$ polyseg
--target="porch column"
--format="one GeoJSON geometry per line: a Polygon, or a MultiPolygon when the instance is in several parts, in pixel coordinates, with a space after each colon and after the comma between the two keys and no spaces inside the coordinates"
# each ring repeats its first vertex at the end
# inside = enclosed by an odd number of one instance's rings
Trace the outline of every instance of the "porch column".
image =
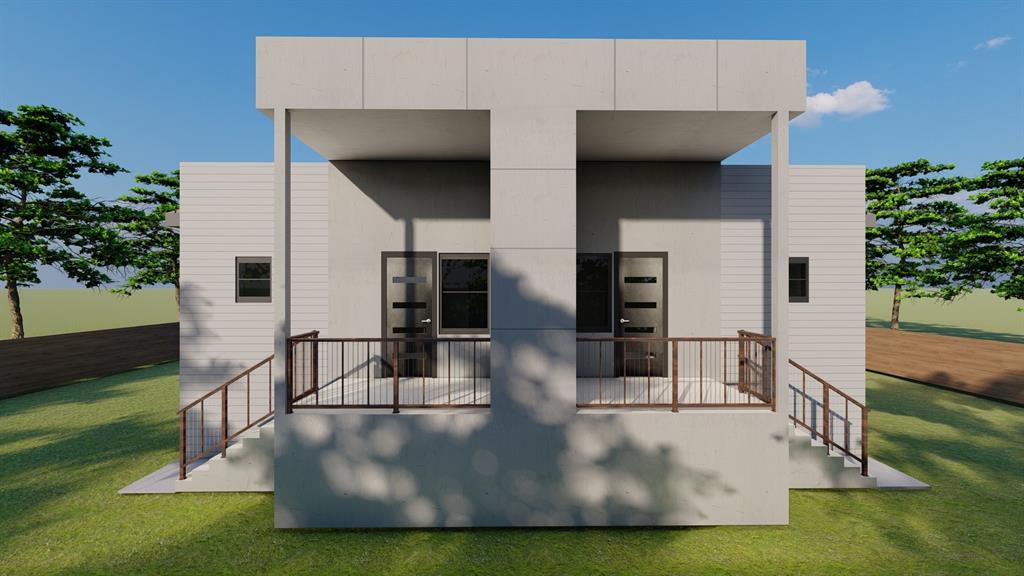
{"type": "Polygon", "coordinates": [[[504,107],[491,110],[491,185],[490,219],[492,238],[492,413],[503,422],[515,420],[516,433],[509,433],[511,451],[515,451],[515,443],[538,433],[537,443],[544,443],[543,428],[533,427],[538,423],[550,425],[566,422],[575,412],[575,297],[576,211],[576,109],[565,107],[504,107]]]}
{"type": "Polygon", "coordinates": [[[290,110],[283,108],[275,108],[274,113],[274,248],[272,260],[272,294],[274,326],[274,359],[273,364],[275,418],[279,426],[286,407],[287,368],[287,339],[291,332],[290,279],[290,260],[291,224],[290,214],[291,200],[290,171],[291,157],[290,142],[291,138],[290,121],[290,110]]]}
{"type": "Polygon", "coordinates": [[[789,256],[788,231],[789,196],[788,191],[789,176],[789,111],[779,110],[773,116],[771,122],[771,152],[772,156],[771,177],[771,333],[776,339],[776,350],[778,386],[777,409],[784,418],[788,413],[789,354],[788,333],[788,260],[789,256]]]}

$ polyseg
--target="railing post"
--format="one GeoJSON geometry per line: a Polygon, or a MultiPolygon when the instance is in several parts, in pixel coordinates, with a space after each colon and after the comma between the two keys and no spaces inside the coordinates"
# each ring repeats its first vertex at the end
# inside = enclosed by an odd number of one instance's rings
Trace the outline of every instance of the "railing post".
{"type": "Polygon", "coordinates": [[[830,450],[830,434],[829,427],[830,423],[829,390],[828,385],[822,382],[823,400],[823,439],[827,450],[830,450]]]}
{"type": "Polygon", "coordinates": [[[180,415],[179,426],[180,431],[179,434],[179,480],[186,480],[187,439],[187,409],[182,411],[180,415]]]}
{"type": "Polygon", "coordinates": [[[286,376],[287,380],[286,385],[286,408],[285,412],[289,414],[293,412],[292,405],[292,399],[294,395],[294,367],[293,352],[294,342],[289,338],[286,343],[286,376]]]}
{"type": "Polygon", "coordinates": [[[738,383],[739,391],[742,393],[746,392],[746,340],[742,332],[739,333],[738,350],[738,383]]]}
{"type": "MultiPolygon", "coordinates": [[[[770,387],[771,395],[771,408],[774,413],[777,407],[778,373],[777,365],[776,342],[774,337],[770,340],[772,369],[771,374],[772,382],[770,387]]],[[[788,364],[785,368],[785,374],[788,374],[788,364]]],[[[788,376],[787,378],[787,385],[788,383],[788,376]]]]}
{"type": "Polygon", "coordinates": [[[678,412],[678,341],[673,339],[672,344],[672,412],[678,412]]]}
{"type": "Polygon", "coordinates": [[[399,370],[398,366],[399,346],[399,341],[394,339],[393,343],[392,354],[393,376],[393,413],[399,413],[399,370]]]}
{"type": "Polygon", "coordinates": [[[867,417],[868,408],[864,405],[861,409],[862,431],[861,462],[861,471],[863,476],[868,476],[868,415],[867,417]]]}
{"type": "Polygon", "coordinates": [[[228,433],[228,387],[224,386],[221,391],[221,457],[226,458],[226,453],[228,433]]]}
{"type": "Polygon", "coordinates": [[[318,331],[314,331],[312,335],[312,340],[311,345],[313,349],[312,354],[312,375],[311,373],[312,382],[315,392],[315,401],[318,407],[320,403],[319,396],[319,356],[318,331]]]}

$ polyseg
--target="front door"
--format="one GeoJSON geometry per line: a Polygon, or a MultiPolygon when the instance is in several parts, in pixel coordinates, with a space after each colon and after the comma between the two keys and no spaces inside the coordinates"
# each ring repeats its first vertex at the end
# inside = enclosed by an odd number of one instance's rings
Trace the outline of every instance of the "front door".
{"type": "Polygon", "coordinates": [[[616,306],[615,329],[617,337],[638,339],[634,342],[625,342],[617,346],[616,361],[618,374],[628,376],[664,376],[666,372],[666,357],[667,345],[663,342],[652,342],[643,340],[665,338],[667,318],[667,253],[651,253],[621,252],[616,254],[616,306]]]}
{"type": "MultiPolygon", "coordinates": [[[[401,376],[429,376],[433,375],[434,343],[422,339],[432,339],[435,334],[434,304],[435,300],[436,252],[385,252],[382,256],[383,279],[383,339],[388,340],[418,339],[419,340],[399,343],[398,368],[401,376]]],[[[388,343],[382,350],[383,364],[392,366],[393,344],[388,343]]]]}

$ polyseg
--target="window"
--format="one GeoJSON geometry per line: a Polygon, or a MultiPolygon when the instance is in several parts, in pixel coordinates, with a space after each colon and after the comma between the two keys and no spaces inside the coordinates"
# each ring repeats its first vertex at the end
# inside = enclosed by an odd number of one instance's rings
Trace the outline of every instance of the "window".
{"type": "Polygon", "coordinates": [[[243,303],[271,302],[271,257],[236,257],[236,302],[243,303]]]}
{"type": "Polygon", "coordinates": [[[489,283],[489,259],[487,254],[441,254],[440,259],[440,310],[441,314],[440,333],[486,333],[488,329],[489,295],[488,291],[489,283]]]}
{"type": "Polygon", "coordinates": [[[809,259],[806,257],[791,257],[789,260],[789,302],[802,303],[809,302],[809,259]]]}
{"type": "Polygon", "coordinates": [[[611,332],[611,254],[577,254],[577,311],[576,318],[577,332],[611,332]]]}

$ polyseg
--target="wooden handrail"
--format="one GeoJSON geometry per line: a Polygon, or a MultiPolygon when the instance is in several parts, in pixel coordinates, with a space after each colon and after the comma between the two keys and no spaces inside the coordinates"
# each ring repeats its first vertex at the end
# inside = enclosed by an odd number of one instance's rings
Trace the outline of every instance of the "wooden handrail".
{"type": "Polygon", "coordinates": [[[830,389],[832,391],[838,394],[848,400],[861,409],[868,410],[867,406],[841,390],[832,385],[808,369],[791,359],[790,358],[789,363],[830,389]]]}
{"type": "Polygon", "coordinates": [[[203,401],[222,391],[230,385],[263,366],[265,364],[273,360],[274,355],[271,355],[233,377],[229,380],[210,391],[179,410],[177,414],[181,414],[201,403],[203,401]]]}
{"type": "MultiPolygon", "coordinates": [[[[188,465],[216,452],[220,452],[222,457],[226,457],[228,444],[246,431],[269,420],[274,415],[273,396],[273,378],[272,363],[275,355],[271,355],[253,365],[186,405],[178,411],[179,425],[179,479],[186,479],[188,465]],[[245,378],[245,410],[246,418],[244,426],[239,426],[234,432],[229,432],[229,414],[228,403],[230,387],[245,378]],[[267,367],[267,398],[266,411],[256,418],[252,416],[251,398],[252,374],[265,366],[267,367]],[[220,393],[219,440],[208,447],[205,413],[205,402],[220,393]],[[188,413],[198,407],[199,411],[200,448],[193,453],[189,452],[188,413]]],[[[319,332],[312,331],[294,336],[298,338],[316,338],[319,332]]]]}
{"type": "MultiPolygon", "coordinates": [[[[794,423],[803,427],[812,433],[812,437],[819,434],[814,425],[806,423],[806,403],[808,398],[806,388],[806,375],[821,384],[822,390],[821,404],[824,415],[820,437],[828,450],[833,446],[859,462],[862,476],[868,476],[868,418],[869,408],[864,404],[831,384],[805,367],[789,358],[788,363],[801,371],[804,375],[800,392],[802,397],[803,414],[798,417],[795,413],[788,416],[794,423]],[[835,441],[831,436],[831,429],[832,414],[830,406],[830,396],[833,391],[847,402],[842,417],[846,445],[850,443],[850,433],[849,404],[853,404],[860,410],[861,432],[861,452],[859,456],[851,452],[847,447],[835,441]]],[[[812,409],[814,403],[812,397],[812,409]]]]}

